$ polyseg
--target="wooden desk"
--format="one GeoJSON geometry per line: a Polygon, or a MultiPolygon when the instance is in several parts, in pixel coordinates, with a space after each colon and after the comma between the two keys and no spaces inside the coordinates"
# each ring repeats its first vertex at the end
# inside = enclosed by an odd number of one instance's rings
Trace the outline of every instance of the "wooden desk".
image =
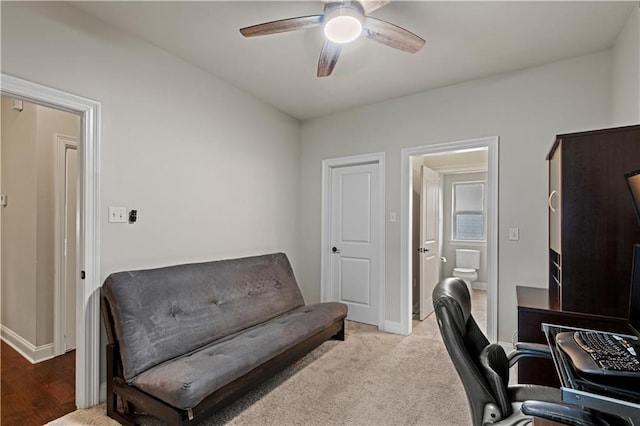
{"type": "Polygon", "coordinates": [[[536,426],[564,426],[561,424],[551,420],[543,419],[538,417],[534,417],[533,420],[533,425],[536,426]]]}
{"type": "MultiPolygon", "coordinates": [[[[546,323],[629,334],[631,333],[626,319],[601,316],[574,312],[562,311],[554,298],[549,296],[549,291],[545,288],[537,288],[517,286],[516,290],[517,296],[518,324],[518,341],[547,344],[546,340],[541,327],[541,323],[546,323]]],[[[552,361],[543,359],[523,359],[518,362],[518,382],[559,387],[560,385],[552,361]]]]}

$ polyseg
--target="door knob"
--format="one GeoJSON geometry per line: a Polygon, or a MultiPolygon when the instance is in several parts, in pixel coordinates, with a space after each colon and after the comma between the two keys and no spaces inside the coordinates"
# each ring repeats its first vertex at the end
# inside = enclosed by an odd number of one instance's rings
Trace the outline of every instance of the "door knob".
{"type": "Polygon", "coordinates": [[[429,249],[423,248],[418,248],[417,251],[421,253],[424,253],[429,252],[429,249]]]}
{"type": "Polygon", "coordinates": [[[332,246],[332,252],[335,253],[340,253],[340,249],[338,249],[338,248],[334,246],[333,248],[332,246]]]}

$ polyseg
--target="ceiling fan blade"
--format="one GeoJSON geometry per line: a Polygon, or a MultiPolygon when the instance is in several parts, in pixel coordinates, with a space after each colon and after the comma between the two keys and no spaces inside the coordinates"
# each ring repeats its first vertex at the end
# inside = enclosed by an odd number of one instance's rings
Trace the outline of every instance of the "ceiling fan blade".
{"type": "Polygon", "coordinates": [[[365,15],[367,15],[384,6],[388,5],[391,1],[392,0],[358,0],[358,1],[361,5],[362,6],[365,13],[365,15]]]}
{"type": "Polygon", "coordinates": [[[362,34],[367,37],[375,41],[406,52],[415,53],[419,51],[426,43],[424,39],[409,31],[393,24],[371,17],[367,16],[364,21],[362,34]]]}
{"type": "Polygon", "coordinates": [[[323,21],[323,15],[312,15],[310,16],[298,17],[269,22],[247,27],[240,29],[241,34],[246,37],[259,36],[286,32],[314,27],[321,25],[323,21]]]}
{"type": "Polygon", "coordinates": [[[331,42],[327,40],[324,44],[322,48],[318,64],[317,73],[317,77],[324,77],[329,76],[332,72],[336,64],[340,54],[341,50],[341,45],[336,43],[331,42]]]}

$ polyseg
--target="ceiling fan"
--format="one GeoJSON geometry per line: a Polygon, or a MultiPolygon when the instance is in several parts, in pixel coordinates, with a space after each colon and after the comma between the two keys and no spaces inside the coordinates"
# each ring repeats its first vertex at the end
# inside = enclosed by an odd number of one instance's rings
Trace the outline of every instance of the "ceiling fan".
{"type": "Polygon", "coordinates": [[[390,3],[391,0],[321,0],[324,4],[323,14],[298,17],[274,21],[251,26],[240,29],[240,33],[246,37],[260,36],[310,28],[323,25],[326,39],[321,51],[317,69],[317,77],[325,77],[331,74],[341,53],[342,45],[356,39],[361,35],[396,49],[411,53],[417,53],[425,44],[425,40],[410,31],[385,21],[369,16],[374,11],[390,3]]]}

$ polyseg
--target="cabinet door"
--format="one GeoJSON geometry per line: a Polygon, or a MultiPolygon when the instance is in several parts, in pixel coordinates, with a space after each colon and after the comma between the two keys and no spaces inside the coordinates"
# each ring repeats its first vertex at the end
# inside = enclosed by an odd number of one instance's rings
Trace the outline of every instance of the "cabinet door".
{"type": "Polygon", "coordinates": [[[628,171],[638,167],[640,163],[640,125],[580,133],[559,137],[562,141],[561,246],[561,301],[563,310],[611,317],[628,318],[633,243],[640,242],[640,230],[624,175],[628,171]]]}
{"type": "Polygon", "coordinates": [[[562,141],[560,140],[555,150],[553,155],[549,160],[549,192],[548,196],[549,216],[549,247],[557,253],[562,254],[561,245],[561,236],[561,173],[562,151],[562,141]]]}

